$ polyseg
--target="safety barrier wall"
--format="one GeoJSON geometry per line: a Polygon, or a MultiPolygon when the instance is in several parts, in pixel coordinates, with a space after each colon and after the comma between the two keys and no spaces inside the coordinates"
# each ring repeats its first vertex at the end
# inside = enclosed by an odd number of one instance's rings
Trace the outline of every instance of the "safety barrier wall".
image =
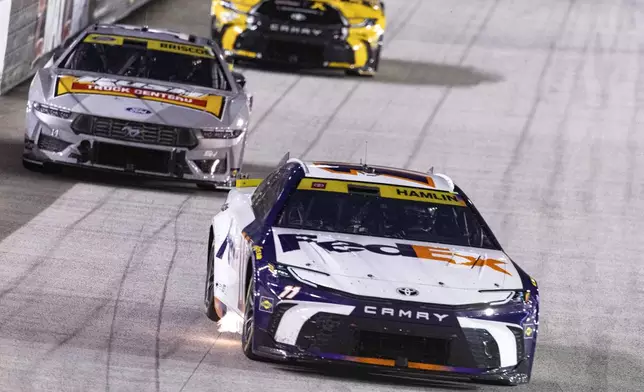
{"type": "Polygon", "coordinates": [[[113,23],[125,17],[138,8],[154,0],[0,0],[0,95],[4,94],[20,83],[31,77],[36,69],[44,65],[56,48],[94,22],[113,23]]]}

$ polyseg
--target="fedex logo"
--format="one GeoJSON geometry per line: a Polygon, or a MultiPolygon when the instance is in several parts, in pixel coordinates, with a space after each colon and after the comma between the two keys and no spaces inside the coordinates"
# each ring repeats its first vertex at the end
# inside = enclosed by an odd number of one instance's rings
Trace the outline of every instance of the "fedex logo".
{"type": "Polygon", "coordinates": [[[304,242],[314,244],[328,252],[346,253],[367,251],[386,256],[396,256],[417,258],[471,267],[487,267],[507,275],[511,275],[503,266],[507,262],[500,260],[477,257],[456,253],[447,248],[422,245],[417,245],[396,243],[392,245],[376,244],[369,244],[365,245],[353,242],[336,240],[326,241],[319,241],[317,235],[303,234],[279,234],[278,236],[283,252],[287,252],[296,251],[301,249],[300,244],[304,242]]]}

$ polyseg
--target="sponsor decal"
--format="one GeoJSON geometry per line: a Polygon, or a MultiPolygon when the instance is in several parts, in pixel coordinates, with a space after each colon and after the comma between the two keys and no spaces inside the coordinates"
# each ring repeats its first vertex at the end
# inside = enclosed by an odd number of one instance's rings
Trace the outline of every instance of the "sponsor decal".
{"type": "MultiPolygon", "coordinates": [[[[104,36],[98,35],[94,37],[93,38],[92,42],[115,42],[118,40],[114,37],[110,36],[104,36]]],[[[86,39],[85,42],[88,42],[88,39],[86,39]]]]}
{"type": "Polygon", "coordinates": [[[265,311],[263,312],[271,313],[273,312],[274,300],[271,298],[262,296],[261,298],[260,296],[259,309],[261,311],[265,311]]]}
{"type": "Polygon", "coordinates": [[[152,111],[142,108],[133,107],[129,107],[125,109],[127,110],[126,111],[136,114],[142,114],[140,115],[149,114],[147,115],[152,114],[152,111]]]}
{"type": "Polygon", "coordinates": [[[139,82],[135,82],[102,77],[78,77],[64,75],[59,77],[56,87],[55,96],[60,96],[73,93],[84,94],[104,95],[134,98],[166,103],[189,108],[209,113],[221,120],[225,103],[224,97],[189,91],[184,89],[139,82]]]}
{"type": "Polygon", "coordinates": [[[456,206],[465,207],[466,203],[460,195],[450,192],[427,189],[414,188],[375,183],[365,183],[340,180],[329,180],[324,182],[324,187],[319,187],[320,182],[310,178],[304,178],[298,185],[298,189],[307,190],[322,190],[340,193],[349,193],[350,187],[360,187],[366,189],[371,189],[379,192],[380,197],[414,201],[426,202],[456,206]]]}
{"type": "Polygon", "coordinates": [[[321,35],[323,31],[321,29],[317,29],[305,27],[293,26],[282,24],[273,23],[269,25],[269,29],[274,32],[278,32],[306,36],[312,36],[317,37],[321,35]]]}
{"type": "Polygon", "coordinates": [[[471,256],[452,251],[448,248],[430,246],[395,243],[391,245],[375,244],[371,244],[365,245],[353,242],[336,240],[326,241],[319,241],[317,235],[301,234],[279,234],[278,236],[282,249],[284,253],[301,250],[300,243],[303,242],[316,245],[327,252],[348,253],[367,251],[385,256],[393,256],[417,258],[473,268],[478,267],[482,268],[486,267],[506,275],[512,276],[503,266],[508,263],[501,260],[471,256]]]}
{"type": "Polygon", "coordinates": [[[210,48],[203,46],[193,45],[166,41],[154,40],[137,37],[130,37],[115,35],[90,34],[82,41],[86,43],[95,43],[113,45],[124,45],[130,43],[145,43],[147,49],[187,55],[206,58],[215,58],[214,54],[210,48]]]}
{"type": "Polygon", "coordinates": [[[385,307],[369,306],[364,306],[364,313],[373,315],[386,316],[393,318],[403,318],[417,320],[424,320],[428,321],[435,320],[441,322],[450,315],[446,314],[441,314],[422,311],[414,311],[406,309],[385,307]]]}
{"type": "Polygon", "coordinates": [[[326,187],[326,183],[322,182],[313,182],[311,186],[313,187],[311,188],[321,189],[325,189],[326,187]]]}
{"type": "MultiPolygon", "coordinates": [[[[387,170],[379,169],[375,169],[375,173],[376,175],[386,177],[408,181],[435,188],[435,183],[431,177],[427,176],[422,176],[418,174],[408,173],[398,173],[387,170]]],[[[364,175],[371,176],[375,174],[371,173],[359,169],[348,167],[324,167],[325,163],[323,162],[315,162],[314,165],[319,166],[319,168],[330,173],[357,176],[364,175]]]]}
{"type": "Polygon", "coordinates": [[[262,247],[260,246],[255,245],[254,247],[253,245],[253,249],[255,253],[256,260],[262,260],[263,255],[262,252],[262,247]]]}
{"type": "Polygon", "coordinates": [[[532,339],[534,335],[535,330],[534,325],[526,325],[524,328],[524,333],[525,339],[532,339]]]}
{"type": "Polygon", "coordinates": [[[531,278],[531,283],[532,283],[534,287],[538,287],[537,284],[536,280],[533,278],[531,278]]]}

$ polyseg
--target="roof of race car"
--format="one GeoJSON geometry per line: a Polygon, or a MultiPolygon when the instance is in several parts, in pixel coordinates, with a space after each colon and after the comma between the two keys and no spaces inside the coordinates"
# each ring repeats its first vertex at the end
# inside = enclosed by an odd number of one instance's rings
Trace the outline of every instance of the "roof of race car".
{"type": "Polygon", "coordinates": [[[294,159],[290,161],[295,161],[305,166],[306,177],[334,180],[355,181],[371,183],[404,186],[438,190],[452,192],[454,191],[454,183],[448,176],[438,173],[424,173],[408,170],[383,166],[351,164],[351,163],[317,161],[313,162],[305,162],[294,159]]]}
{"type": "Polygon", "coordinates": [[[138,26],[122,24],[96,24],[87,29],[87,32],[93,32],[105,34],[121,35],[136,38],[162,40],[174,43],[213,46],[213,41],[207,38],[165,29],[154,28],[150,28],[146,26],[138,26]]]}

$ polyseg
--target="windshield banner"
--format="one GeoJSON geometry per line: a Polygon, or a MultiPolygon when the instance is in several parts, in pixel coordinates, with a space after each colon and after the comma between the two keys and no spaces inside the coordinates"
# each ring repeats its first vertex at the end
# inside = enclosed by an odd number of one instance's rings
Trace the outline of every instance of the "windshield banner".
{"type": "Polygon", "coordinates": [[[80,94],[87,94],[106,95],[141,99],[166,103],[190,108],[207,112],[221,120],[225,103],[223,96],[210,95],[178,88],[109,78],[83,77],[78,78],[74,76],[65,75],[59,77],[56,87],[55,96],[60,96],[71,93],[80,94]]]}
{"type": "Polygon", "coordinates": [[[303,178],[297,189],[346,193],[354,192],[373,195],[388,198],[400,199],[458,206],[466,206],[465,202],[461,196],[455,193],[435,190],[374,183],[343,181],[345,180],[329,180],[325,179],[303,178]]]}
{"type": "Polygon", "coordinates": [[[170,42],[146,39],[135,37],[129,37],[116,35],[90,34],[82,42],[89,43],[111,45],[126,45],[129,43],[145,43],[147,49],[187,55],[191,56],[207,58],[215,58],[214,54],[211,49],[204,46],[181,44],[170,42]]]}

